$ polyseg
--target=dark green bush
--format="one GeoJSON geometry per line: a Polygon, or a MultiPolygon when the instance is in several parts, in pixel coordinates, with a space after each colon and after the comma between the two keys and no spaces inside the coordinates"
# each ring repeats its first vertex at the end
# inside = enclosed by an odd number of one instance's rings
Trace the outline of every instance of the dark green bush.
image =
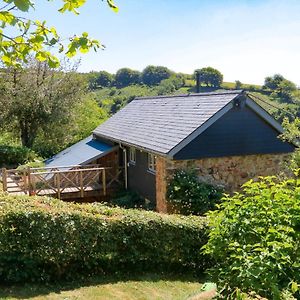
{"type": "Polygon", "coordinates": [[[15,165],[23,164],[36,158],[36,154],[31,150],[29,148],[18,146],[0,145],[0,166],[17,166],[15,165]]]}
{"type": "Polygon", "coordinates": [[[259,182],[250,181],[243,186],[243,191],[232,196],[226,196],[219,209],[209,213],[209,222],[211,227],[208,244],[204,247],[205,253],[211,255],[216,262],[215,267],[211,269],[210,273],[226,299],[241,299],[241,293],[248,293],[252,291],[261,296],[271,299],[283,299],[283,294],[292,293],[299,300],[300,274],[299,270],[300,264],[300,179],[295,179],[280,181],[273,177],[261,178],[259,182]]]}
{"type": "Polygon", "coordinates": [[[215,208],[216,203],[219,202],[222,196],[222,189],[218,187],[199,181],[197,174],[195,170],[177,170],[168,185],[167,192],[167,196],[170,202],[175,206],[175,210],[178,210],[179,213],[187,215],[190,214],[202,215],[208,211],[215,208]]]}
{"type": "Polygon", "coordinates": [[[121,272],[148,271],[200,271],[207,265],[206,256],[201,253],[200,248],[207,242],[206,219],[197,217],[170,216],[141,210],[113,208],[100,204],[80,204],[66,203],[53,199],[38,197],[15,197],[3,195],[0,198],[0,282],[16,282],[34,280],[40,280],[45,281],[64,278],[73,278],[77,275],[98,274],[121,272]]]}
{"type": "Polygon", "coordinates": [[[120,191],[116,196],[116,197],[109,202],[109,205],[117,206],[123,208],[139,208],[149,210],[154,210],[155,208],[155,204],[151,202],[146,202],[145,199],[135,192],[129,191],[120,191]]]}

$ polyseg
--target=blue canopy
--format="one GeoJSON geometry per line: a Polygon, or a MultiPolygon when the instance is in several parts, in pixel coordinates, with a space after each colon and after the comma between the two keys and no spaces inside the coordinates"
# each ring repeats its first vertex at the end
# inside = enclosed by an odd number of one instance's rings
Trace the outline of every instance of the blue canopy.
{"type": "Polygon", "coordinates": [[[83,140],[67,148],[46,161],[45,162],[46,167],[52,167],[80,165],[85,165],[98,158],[105,155],[110,152],[116,147],[95,139],[91,135],[83,140]]]}

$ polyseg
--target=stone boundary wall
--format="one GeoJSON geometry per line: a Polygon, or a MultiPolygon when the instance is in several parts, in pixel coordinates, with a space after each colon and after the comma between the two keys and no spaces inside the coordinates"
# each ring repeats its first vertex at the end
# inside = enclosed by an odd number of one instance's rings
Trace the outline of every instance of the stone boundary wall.
{"type": "Polygon", "coordinates": [[[266,176],[279,174],[286,171],[286,163],[289,161],[291,154],[269,154],[253,155],[235,156],[215,158],[207,158],[196,160],[187,160],[177,161],[162,157],[157,157],[156,188],[156,195],[157,211],[167,213],[168,211],[168,205],[166,199],[167,184],[176,169],[184,169],[193,168],[198,171],[199,179],[215,185],[223,186],[227,192],[238,191],[243,183],[251,179],[257,180],[259,176],[266,176]]]}

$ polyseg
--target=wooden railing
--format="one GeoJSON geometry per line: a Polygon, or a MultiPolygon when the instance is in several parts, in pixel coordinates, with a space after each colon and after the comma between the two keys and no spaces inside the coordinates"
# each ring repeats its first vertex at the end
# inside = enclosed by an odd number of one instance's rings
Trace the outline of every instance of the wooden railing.
{"type": "Polygon", "coordinates": [[[77,193],[83,198],[88,191],[98,191],[105,196],[107,194],[107,190],[114,183],[122,184],[121,179],[122,169],[117,169],[106,167],[102,167],[98,165],[77,166],[63,166],[53,167],[31,168],[24,170],[13,169],[13,170],[2,169],[2,178],[3,190],[15,194],[42,195],[53,195],[60,199],[63,193],[77,193]]]}

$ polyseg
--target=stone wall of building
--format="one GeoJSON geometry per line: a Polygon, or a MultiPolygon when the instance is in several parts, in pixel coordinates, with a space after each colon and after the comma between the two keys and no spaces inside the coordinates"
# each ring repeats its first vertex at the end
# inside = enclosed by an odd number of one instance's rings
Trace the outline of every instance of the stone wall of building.
{"type": "Polygon", "coordinates": [[[166,193],[168,176],[167,171],[167,164],[168,160],[167,159],[163,157],[157,156],[156,159],[156,210],[159,212],[165,213],[168,211],[167,208],[166,193]]]}
{"type": "Polygon", "coordinates": [[[289,161],[290,154],[264,154],[262,155],[256,155],[236,156],[216,158],[208,158],[196,160],[183,160],[181,161],[171,160],[167,158],[157,157],[156,192],[157,211],[162,212],[168,212],[168,205],[166,199],[167,184],[176,169],[185,169],[192,168],[198,170],[199,179],[212,184],[223,186],[227,192],[238,191],[243,183],[251,179],[257,180],[259,176],[266,176],[280,174],[285,168],[285,164],[289,161]]]}

